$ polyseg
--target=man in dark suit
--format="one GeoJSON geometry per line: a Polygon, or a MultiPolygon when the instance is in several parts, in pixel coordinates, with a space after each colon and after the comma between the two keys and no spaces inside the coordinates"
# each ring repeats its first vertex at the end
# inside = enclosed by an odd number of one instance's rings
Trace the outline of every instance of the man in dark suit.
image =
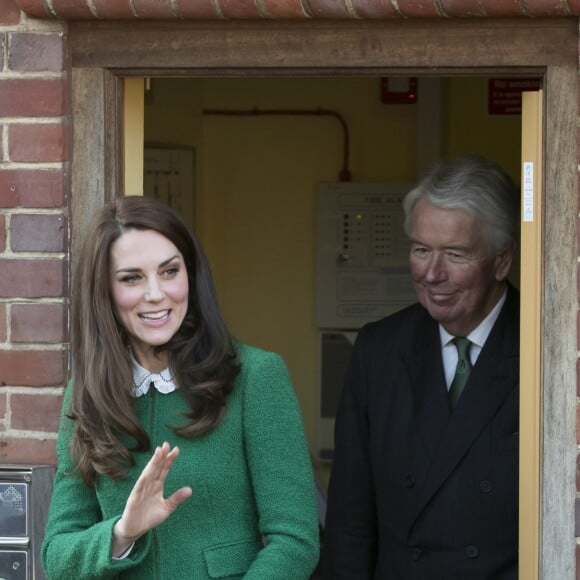
{"type": "Polygon", "coordinates": [[[410,267],[419,303],[361,329],[354,346],[336,420],[335,454],[329,489],[324,554],[326,579],[445,580],[517,580],[518,508],[519,331],[519,294],[507,281],[515,247],[519,207],[517,190],[508,175],[494,163],[479,157],[469,156],[439,163],[404,199],[406,233],[410,239],[410,267]]]}

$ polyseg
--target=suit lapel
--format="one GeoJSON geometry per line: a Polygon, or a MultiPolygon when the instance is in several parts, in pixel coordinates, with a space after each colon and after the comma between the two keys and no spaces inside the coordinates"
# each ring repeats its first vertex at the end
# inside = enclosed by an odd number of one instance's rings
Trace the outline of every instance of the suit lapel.
{"type": "Polygon", "coordinates": [[[424,324],[418,327],[415,343],[415,349],[406,358],[405,363],[409,373],[413,403],[413,418],[414,432],[417,439],[416,453],[419,453],[418,461],[431,462],[439,446],[440,440],[447,426],[451,414],[449,406],[442,362],[438,325],[430,319],[424,324]],[[425,457],[421,457],[423,449],[427,452],[425,457]]]}
{"type": "MultiPolygon", "coordinates": [[[[518,351],[519,341],[517,319],[514,323],[514,308],[510,301],[506,303],[474,367],[456,410],[452,415],[448,406],[446,392],[443,397],[447,407],[445,411],[438,395],[441,389],[430,387],[436,394],[431,396],[426,394],[427,388],[416,385],[413,389],[423,393],[425,403],[418,410],[419,416],[425,424],[419,426],[423,441],[428,437],[440,433],[438,437],[427,443],[430,450],[431,460],[429,468],[418,496],[418,500],[410,522],[411,525],[429,501],[449,476],[470,448],[474,441],[494,416],[507,396],[518,385],[519,360],[518,351]],[[440,418],[431,418],[437,414],[440,418]]],[[[423,376],[424,385],[429,385],[429,376],[423,376]]]]}

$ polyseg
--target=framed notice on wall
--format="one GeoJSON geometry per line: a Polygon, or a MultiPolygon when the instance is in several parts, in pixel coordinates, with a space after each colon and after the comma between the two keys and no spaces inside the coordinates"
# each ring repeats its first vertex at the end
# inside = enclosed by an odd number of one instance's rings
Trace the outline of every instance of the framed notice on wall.
{"type": "Polygon", "coordinates": [[[536,91],[540,89],[542,85],[542,79],[538,77],[499,77],[488,79],[488,114],[501,116],[506,115],[521,115],[522,109],[522,92],[527,91],[536,91]]]}
{"type": "Polygon", "coordinates": [[[144,161],[143,192],[145,196],[157,199],[169,205],[188,222],[193,224],[195,159],[195,149],[190,147],[181,147],[159,144],[145,144],[144,153],[144,161]]]}

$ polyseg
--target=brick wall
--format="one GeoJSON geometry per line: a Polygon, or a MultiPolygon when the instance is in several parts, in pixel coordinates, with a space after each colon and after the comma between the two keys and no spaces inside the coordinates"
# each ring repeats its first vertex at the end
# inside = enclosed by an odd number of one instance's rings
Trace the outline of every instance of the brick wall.
{"type": "Polygon", "coordinates": [[[68,307],[68,181],[67,172],[69,123],[65,23],[57,21],[40,21],[28,18],[9,0],[0,0],[0,330],[0,463],[53,462],[63,386],[67,376],[68,307]]]}
{"type": "MultiPolygon", "coordinates": [[[[580,16],[580,0],[529,0],[525,2],[501,0],[392,0],[177,0],[153,2],[144,0],[0,0],[0,463],[55,462],[54,452],[63,387],[69,372],[67,345],[68,339],[69,251],[68,190],[69,129],[68,71],[65,18],[117,18],[138,20],[144,18],[184,19],[189,18],[368,18],[502,16],[580,16]]],[[[580,443],[580,405],[578,411],[578,439],[580,443]]],[[[580,459],[579,455],[577,485],[580,490],[580,459]]],[[[580,397],[580,363],[578,369],[578,393],[580,397]]],[[[580,565],[575,576],[580,580],[580,565]]]]}

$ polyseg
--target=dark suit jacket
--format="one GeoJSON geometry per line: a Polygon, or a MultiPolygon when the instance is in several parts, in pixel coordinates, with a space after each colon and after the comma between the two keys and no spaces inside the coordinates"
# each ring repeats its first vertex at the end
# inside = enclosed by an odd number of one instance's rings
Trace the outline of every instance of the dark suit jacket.
{"type": "Polygon", "coordinates": [[[482,350],[455,411],[451,413],[445,384],[438,325],[418,303],[389,317],[363,327],[356,340],[341,399],[336,426],[335,454],[329,490],[324,552],[326,579],[517,580],[518,503],[519,357],[519,294],[509,287],[507,300],[482,350]]]}

